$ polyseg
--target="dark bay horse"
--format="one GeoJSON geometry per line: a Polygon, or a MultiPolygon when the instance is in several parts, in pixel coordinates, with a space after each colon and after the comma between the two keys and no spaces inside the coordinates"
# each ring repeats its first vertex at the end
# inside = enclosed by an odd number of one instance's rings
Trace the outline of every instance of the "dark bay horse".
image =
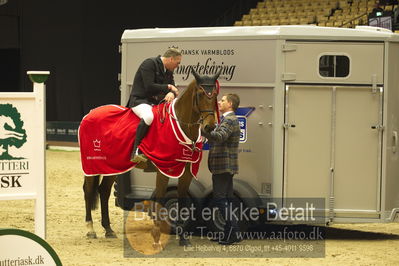
{"type": "MultiPolygon", "coordinates": [[[[201,127],[206,130],[211,130],[215,127],[215,123],[217,116],[217,93],[218,95],[217,80],[221,71],[212,76],[202,76],[192,71],[195,78],[184,91],[180,93],[174,104],[175,110],[175,119],[186,136],[194,143],[199,137],[201,127]]],[[[105,237],[112,238],[117,237],[110,225],[108,206],[108,202],[112,187],[116,179],[116,175],[108,176],[103,176],[101,182],[99,174],[94,176],[85,176],[83,188],[85,197],[87,232],[87,238],[96,238],[96,234],[93,228],[93,223],[91,214],[91,210],[95,209],[99,193],[101,205],[101,223],[105,230],[105,237]]],[[[190,169],[192,163],[186,163],[183,175],[179,177],[178,184],[178,204],[179,208],[187,207],[188,197],[188,190],[193,177],[190,169]]],[[[156,174],[156,187],[155,192],[156,202],[162,202],[167,190],[169,178],[163,174],[158,170],[156,174]]],[[[183,246],[190,245],[189,239],[185,237],[185,229],[182,222],[177,220],[177,226],[179,226],[179,244],[183,246]]],[[[161,222],[155,219],[152,234],[154,238],[154,246],[162,247],[159,241],[161,222]]]]}

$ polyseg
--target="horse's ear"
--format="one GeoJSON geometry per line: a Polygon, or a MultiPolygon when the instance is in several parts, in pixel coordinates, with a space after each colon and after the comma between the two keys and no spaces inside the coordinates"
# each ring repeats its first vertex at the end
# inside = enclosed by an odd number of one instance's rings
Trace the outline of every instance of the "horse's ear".
{"type": "Polygon", "coordinates": [[[199,82],[200,84],[201,78],[198,73],[197,74],[193,68],[192,71],[191,71],[195,78],[198,84],[199,82]]]}
{"type": "Polygon", "coordinates": [[[216,81],[220,75],[222,70],[222,68],[220,68],[218,72],[211,78],[214,78],[212,79],[216,81]]]}

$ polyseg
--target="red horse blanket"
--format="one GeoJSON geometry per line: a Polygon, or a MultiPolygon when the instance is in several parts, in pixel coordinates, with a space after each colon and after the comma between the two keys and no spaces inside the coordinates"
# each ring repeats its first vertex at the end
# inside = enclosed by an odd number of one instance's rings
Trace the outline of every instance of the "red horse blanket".
{"type": "MultiPolygon", "coordinates": [[[[85,175],[112,175],[125,173],[137,165],[129,160],[133,147],[137,126],[141,120],[128,108],[116,105],[105,105],[92,110],[83,119],[79,128],[79,141],[81,156],[82,167],[85,175]]],[[[153,107],[154,119],[145,137],[139,147],[144,154],[151,160],[160,172],[169,177],[178,178],[184,173],[186,162],[191,162],[191,174],[196,177],[202,157],[202,138],[199,131],[197,142],[192,142],[183,132],[175,119],[174,106],[174,102],[171,104],[163,104],[153,107]],[[168,108],[168,112],[162,112],[164,107],[168,108]]]]}

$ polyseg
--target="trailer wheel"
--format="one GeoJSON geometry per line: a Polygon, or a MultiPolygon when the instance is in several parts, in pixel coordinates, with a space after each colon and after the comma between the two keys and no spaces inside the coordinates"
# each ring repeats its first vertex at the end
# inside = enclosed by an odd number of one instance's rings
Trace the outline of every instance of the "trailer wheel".
{"type": "MultiPolygon", "coordinates": [[[[208,201],[207,207],[210,209],[212,214],[210,218],[205,221],[209,232],[222,232],[224,228],[225,222],[225,221],[215,204],[214,200],[211,196],[208,201]]],[[[248,221],[245,219],[239,219],[238,223],[240,232],[244,232],[248,229],[250,221],[248,221]]],[[[234,195],[233,202],[233,204],[234,208],[242,206],[242,208],[244,211],[246,207],[244,203],[241,199],[234,195]]],[[[239,212],[236,213],[239,215],[239,212]]]]}
{"type": "MultiPolygon", "coordinates": [[[[177,211],[178,195],[177,190],[173,190],[167,191],[165,197],[164,206],[168,211],[169,217],[170,219],[168,223],[170,227],[170,231],[166,232],[161,232],[167,234],[172,234],[170,235],[176,234],[176,218],[177,214],[176,209],[177,211]]],[[[192,221],[189,219],[184,222],[183,226],[188,229],[192,227],[193,225],[192,221]]],[[[191,204],[195,204],[191,198],[189,198],[189,203],[191,207],[191,204]]],[[[195,208],[197,207],[196,205],[195,208]]]]}

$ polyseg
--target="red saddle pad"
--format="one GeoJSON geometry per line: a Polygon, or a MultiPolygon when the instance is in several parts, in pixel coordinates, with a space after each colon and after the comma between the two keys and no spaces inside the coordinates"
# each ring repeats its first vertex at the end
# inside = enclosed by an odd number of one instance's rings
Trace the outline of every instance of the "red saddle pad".
{"type": "MultiPolygon", "coordinates": [[[[83,171],[86,175],[112,175],[124,173],[132,169],[136,164],[130,161],[130,157],[133,147],[137,127],[140,121],[130,108],[116,105],[105,105],[91,110],[83,119],[79,128],[79,142],[81,154],[81,159],[83,171]]],[[[199,137],[194,144],[188,139],[182,131],[179,124],[174,118],[174,103],[164,106],[164,104],[153,106],[154,120],[140,146],[141,151],[146,155],[163,174],[169,177],[176,178],[180,177],[184,172],[186,162],[191,162],[191,174],[196,177],[202,157],[202,143],[203,139],[199,133],[199,137]],[[164,107],[170,111],[162,112],[164,107]]]]}

